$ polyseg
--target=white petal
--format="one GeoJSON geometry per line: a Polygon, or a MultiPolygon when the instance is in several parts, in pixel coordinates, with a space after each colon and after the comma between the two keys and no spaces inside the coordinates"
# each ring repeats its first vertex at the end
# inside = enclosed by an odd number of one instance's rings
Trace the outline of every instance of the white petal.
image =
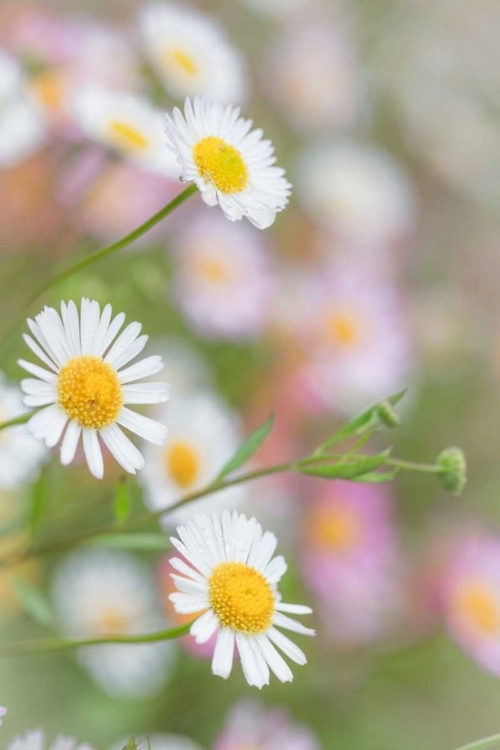
{"type": "Polygon", "coordinates": [[[30,433],[35,437],[41,439],[45,439],[51,432],[55,428],[60,424],[61,416],[65,416],[56,403],[41,410],[30,419],[27,425],[30,433]]]}
{"type": "Polygon", "coordinates": [[[209,607],[209,603],[207,599],[200,596],[195,596],[191,594],[187,594],[182,592],[176,592],[169,595],[169,599],[172,603],[176,612],[180,614],[190,614],[204,612],[209,607]]]}
{"type": "MultiPolygon", "coordinates": [[[[123,312],[116,315],[115,317],[107,327],[107,329],[102,336],[100,341],[96,341],[95,346],[95,353],[98,357],[103,355],[111,344],[124,322],[126,317],[123,312]]],[[[100,325],[107,321],[108,317],[107,309],[106,307],[101,318],[100,325]]]]}
{"type": "Polygon", "coordinates": [[[61,315],[67,338],[71,351],[71,356],[81,356],[80,331],[78,313],[75,303],[71,300],[67,305],[63,302],[61,302],[61,315]]]}
{"type": "Polygon", "coordinates": [[[57,396],[56,389],[53,383],[47,383],[46,381],[42,381],[38,379],[26,378],[21,381],[21,388],[24,394],[35,396],[51,396],[55,399],[57,396]]]}
{"type": "Polygon", "coordinates": [[[92,354],[94,336],[99,324],[100,314],[100,308],[98,302],[94,300],[93,301],[83,298],[81,306],[81,349],[82,355],[92,354]]]}
{"type": "Polygon", "coordinates": [[[104,359],[105,362],[117,368],[116,362],[127,348],[136,340],[140,333],[142,326],[139,322],[131,322],[124,330],[117,339],[109,351],[104,359]]]}
{"type": "Polygon", "coordinates": [[[125,407],[123,407],[117,419],[117,423],[136,434],[142,438],[155,444],[162,445],[165,441],[168,434],[168,428],[157,421],[135,412],[125,407]]]}
{"type": "Polygon", "coordinates": [[[126,404],[137,404],[160,403],[168,400],[169,392],[168,384],[164,383],[144,383],[142,384],[133,384],[123,386],[123,395],[126,404]]]}
{"type": "Polygon", "coordinates": [[[88,467],[92,475],[99,479],[103,479],[104,469],[102,451],[99,442],[96,430],[91,428],[83,428],[83,447],[88,467]]]}
{"type": "Polygon", "coordinates": [[[160,356],[154,355],[141,360],[118,373],[120,381],[123,384],[139,380],[157,373],[164,368],[164,364],[160,356]]]}
{"type": "Polygon", "coordinates": [[[274,617],[274,624],[279,627],[285,628],[285,629],[305,635],[314,636],[316,632],[312,629],[304,627],[302,624],[292,619],[287,617],[283,614],[277,611],[276,610],[274,617]]]}
{"type": "Polygon", "coordinates": [[[128,472],[134,474],[144,466],[144,459],[142,455],[139,451],[116,424],[113,424],[100,431],[100,435],[111,453],[119,464],[128,472]]]}
{"type": "Polygon", "coordinates": [[[32,337],[25,333],[24,332],[23,337],[25,342],[34,354],[52,370],[55,372],[59,371],[57,366],[37,343],[32,337]]]}
{"type": "Polygon", "coordinates": [[[18,360],[18,364],[24,369],[28,372],[46,382],[53,383],[57,383],[57,377],[54,373],[50,372],[39,366],[21,359],[22,360],[18,360]]]}
{"type": "Polygon", "coordinates": [[[281,602],[277,602],[275,608],[280,611],[300,615],[311,614],[313,610],[309,607],[304,605],[286,604],[281,602]]]}
{"type": "Polygon", "coordinates": [[[101,346],[102,346],[109,328],[112,312],[112,308],[110,304],[107,304],[103,310],[100,318],[98,326],[94,334],[91,353],[96,356],[102,356],[102,354],[105,350],[105,347],[101,352],[101,346]]]}
{"type": "Polygon", "coordinates": [[[272,559],[265,569],[263,573],[268,582],[273,583],[277,583],[282,577],[285,573],[287,569],[287,565],[283,557],[281,555],[272,559]]]}
{"type": "Polygon", "coordinates": [[[145,346],[148,340],[148,336],[145,335],[140,336],[131,343],[114,362],[114,366],[117,370],[121,368],[141,353],[145,346]]]}
{"type": "Polygon", "coordinates": [[[209,609],[200,617],[194,622],[191,628],[190,633],[198,644],[203,644],[210,640],[210,639],[219,627],[219,623],[218,619],[212,610],[209,609]]]}
{"type": "Polygon", "coordinates": [[[250,644],[250,637],[242,633],[236,633],[236,642],[244,675],[249,685],[258,687],[259,689],[263,687],[264,684],[263,677],[259,668],[259,664],[256,658],[253,650],[250,644]]]}
{"type": "Polygon", "coordinates": [[[182,560],[176,557],[169,558],[169,564],[176,570],[191,578],[196,581],[201,582],[206,581],[206,578],[189,566],[182,560]]]}
{"type": "Polygon", "coordinates": [[[281,651],[293,661],[298,664],[303,665],[307,663],[306,657],[302,650],[287,637],[275,628],[270,628],[266,635],[281,651]]]}
{"type": "Polygon", "coordinates": [[[234,654],[234,634],[232,630],[228,628],[222,628],[219,633],[212,661],[212,670],[213,674],[221,677],[227,679],[231,673],[234,654]]]}
{"type": "Polygon", "coordinates": [[[65,466],[70,464],[74,458],[82,430],[82,428],[76,421],[70,421],[62,442],[60,456],[61,464],[65,466]]]}
{"type": "Polygon", "coordinates": [[[181,592],[203,597],[207,595],[208,587],[207,582],[200,583],[171,573],[171,577],[175,584],[178,591],[181,592]]]}
{"type": "Polygon", "coordinates": [[[288,665],[283,658],[269,640],[265,634],[262,634],[256,637],[257,642],[269,667],[281,682],[291,682],[293,679],[293,675],[288,665]]]}
{"type": "Polygon", "coordinates": [[[54,447],[59,441],[66,425],[68,421],[67,415],[57,407],[57,412],[54,413],[54,418],[49,431],[48,430],[45,438],[45,443],[48,448],[54,447]]]}
{"type": "Polygon", "coordinates": [[[36,408],[47,405],[55,403],[56,399],[55,395],[50,396],[26,396],[23,398],[23,402],[26,407],[32,408],[36,408]]]}
{"type": "Polygon", "coordinates": [[[191,565],[206,576],[210,576],[212,570],[211,566],[207,564],[203,557],[196,551],[186,547],[181,541],[174,537],[170,537],[170,540],[175,548],[180,552],[191,565]]]}

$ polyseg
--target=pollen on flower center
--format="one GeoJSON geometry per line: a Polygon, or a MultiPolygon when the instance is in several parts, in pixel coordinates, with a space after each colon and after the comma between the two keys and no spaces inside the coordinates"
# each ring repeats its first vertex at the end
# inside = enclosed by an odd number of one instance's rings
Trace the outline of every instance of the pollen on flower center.
{"type": "Polygon", "coordinates": [[[167,445],[166,452],[166,467],[168,473],[181,488],[186,488],[192,485],[196,480],[199,474],[200,468],[200,459],[197,451],[188,442],[179,440],[167,445]]]}
{"type": "Polygon", "coordinates": [[[113,142],[117,147],[129,152],[143,151],[149,147],[149,140],[144,136],[142,132],[135,127],[127,123],[120,120],[112,120],[108,126],[109,134],[113,142]]]}
{"type": "Polygon", "coordinates": [[[123,612],[116,608],[110,607],[109,609],[105,609],[97,618],[97,624],[99,632],[103,634],[113,634],[118,635],[127,633],[130,628],[130,619],[123,612]]]}
{"type": "Polygon", "coordinates": [[[273,590],[262,574],[254,568],[241,562],[223,562],[214,568],[209,579],[209,601],[222,627],[228,627],[236,631],[254,635],[268,630],[272,623],[275,607],[275,596],[273,590]]]}
{"type": "Polygon", "coordinates": [[[171,65],[192,77],[198,76],[199,71],[199,67],[197,63],[193,58],[193,57],[180,48],[174,48],[168,50],[165,55],[166,64],[171,65]]]}
{"type": "Polygon", "coordinates": [[[124,402],[122,388],[116,371],[108,364],[104,363],[100,357],[87,355],[70,359],[60,370],[57,383],[58,403],[70,418],[75,420],[82,426],[88,428],[101,429],[115,422],[124,402]]]}
{"type": "Polygon", "coordinates": [[[199,141],[193,148],[193,157],[199,172],[205,181],[211,183],[222,193],[229,194],[243,191],[248,186],[248,171],[245,163],[240,153],[237,149],[218,137],[208,136],[199,141]]]}
{"type": "Polygon", "coordinates": [[[462,588],[457,597],[456,605],[458,612],[462,615],[478,630],[486,635],[492,635],[498,632],[500,628],[500,611],[496,600],[492,594],[485,586],[480,583],[470,583],[462,588]]]}

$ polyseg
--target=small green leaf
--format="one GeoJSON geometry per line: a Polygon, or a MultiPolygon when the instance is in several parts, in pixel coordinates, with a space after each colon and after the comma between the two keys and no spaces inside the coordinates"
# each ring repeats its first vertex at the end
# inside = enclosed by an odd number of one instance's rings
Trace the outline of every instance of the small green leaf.
{"type": "Polygon", "coordinates": [[[171,549],[171,544],[167,536],[161,534],[149,533],[138,533],[134,534],[111,534],[101,535],[90,539],[85,543],[88,545],[102,547],[109,547],[132,550],[146,550],[151,551],[171,549]]]}
{"type": "Polygon", "coordinates": [[[43,593],[37,588],[10,573],[9,578],[10,582],[19,602],[26,613],[37,623],[45,627],[51,627],[54,622],[53,612],[48,601],[43,593]]]}
{"type": "Polygon", "coordinates": [[[308,465],[302,466],[298,463],[297,470],[301,473],[331,479],[352,479],[370,472],[382,465],[390,455],[391,449],[386,450],[373,456],[367,456],[348,463],[336,463],[316,465],[308,465]]]}
{"type": "Polygon", "coordinates": [[[381,472],[369,472],[361,476],[356,477],[356,481],[362,483],[380,483],[389,482],[393,480],[400,470],[397,468],[391,471],[381,472]]]}
{"type": "Polygon", "coordinates": [[[30,510],[29,515],[29,529],[30,537],[33,538],[38,530],[45,506],[47,497],[47,471],[44,466],[41,471],[39,476],[32,489],[30,510]]]}
{"type": "Polygon", "coordinates": [[[335,445],[352,436],[359,436],[368,431],[374,429],[383,424],[379,414],[380,406],[387,403],[394,407],[403,397],[406,392],[406,388],[376,404],[355,417],[343,426],[330,438],[318,448],[317,453],[321,452],[335,445]]]}
{"type": "Polygon", "coordinates": [[[117,523],[122,523],[129,517],[132,506],[132,501],[128,487],[127,480],[123,480],[118,483],[116,488],[114,502],[114,515],[117,523]]]}
{"type": "Polygon", "coordinates": [[[215,481],[218,481],[234,471],[247,462],[256,452],[267,437],[271,430],[274,422],[274,417],[270,416],[261,426],[254,431],[240,447],[233,457],[226,464],[218,475],[215,481]]]}
{"type": "Polygon", "coordinates": [[[139,747],[136,741],[132,736],[128,741],[126,745],[124,746],[123,750],[139,750],[139,747]]]}

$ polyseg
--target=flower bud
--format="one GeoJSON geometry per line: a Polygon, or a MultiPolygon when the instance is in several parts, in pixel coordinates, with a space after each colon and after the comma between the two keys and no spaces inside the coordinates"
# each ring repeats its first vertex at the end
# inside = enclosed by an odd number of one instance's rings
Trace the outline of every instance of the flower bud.
{"type": "Polygon", "coordinates": [[[465,455],[461,449],[457,447],[449,447],[442,451],[437,458],[438,473],[445,488],[457,496],[461,494],[467,482],[467,468],[465,455]]]}
{"type": "Polygon", "coordinates": [[[393,428],[398,426],[400,421],[399,415],[396,412],[388,400],[383,402],[378,405],[378,416],[381,422],[388,427],[393,428]]]}

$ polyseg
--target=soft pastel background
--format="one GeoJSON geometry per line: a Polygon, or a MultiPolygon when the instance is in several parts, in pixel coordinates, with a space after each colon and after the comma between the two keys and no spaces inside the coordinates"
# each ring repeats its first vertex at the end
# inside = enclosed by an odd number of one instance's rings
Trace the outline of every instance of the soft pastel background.
{"type": "MultiPolygon", "coordinates": [[[[200,1],[192,7],[213,17],[246,61],[248,95],[242,109],[272,140],[295,188],[291,203],[270,231],[230,225],[216,208],[209,212],[197,197],[134,247],[76,276],[46,298],[52,304],[86,295],[125,311],[129,320],[140,320],[167,361],[166,377],[174,382],[174,397],[210,387],[241,416],[243,435],[274,411],[277,425],[257,462],[264,464],[301,456],[362,407],[407,385],[401,427],[374,440],[374,448],[393,445],[396,456],[431,462],[445,445],[459,444],[469,457],[470,483],[462,498],[451,498],[431,475],[403,475],[390,486],[354,486],[292,477],[252,484],[240,505],[277,534],[290,566],[283,587],[288,600],[311,603],[319,637],[303,644],[310,661],[288,686],[275,680],[259,694],[247,686],[237,668],[227,683],[211,675],[208,661],[178,646],[165,687],[152,696],[126,699],[105,693],[69,655],[25,657],[0,661],[0,704],[9,708],[0,731],[1,749],[17,733],[41,726],[50,738],[61,732],[105,750],[131,733],[183,734],[206,748],[229,750],[308,750],[318,746],[330,750],[442,750],[499,731],[500,667],[495,648],[480,647],[500,640],[500,616],[489,600],[469,609],[474,632],[463,633],[462,611],[450,591],[463,571],[456,561],[471,538],[500,535],[498,439],[500,363],[498,220],[500,132],[498,35],[500,7],[494,0],[295,0],[200,1]],[[292,744],[297,731],[273,742],[252,736],[245,720],[224,746],[220,735],[236,702],[249,698],[288,711],[288,720],[309,727],[301,745],[292,744]],[[249,262],[228,290],[217,275],[187,260],[196,247],[195,221],[204,237],[249,262]]],[[[124,234],[168,201],[179,185],[114,161],[82,136],[74,122],[61,123],[50,87],[44,89],[49,126],[41,147],[20,163],[0,169],[0,338],[11,330],[25,304],[56,268],[124,234]]],[[[178,103],[148,73],[137,35],[138,2],[28,2],[0,0],[0,45],[19,60],[34,91],[40,74],[74,73],[82,28],[103,26],[121,36],[126,55],[110,50],[99,64],[92,41],[81,74],[99,82],[105,68],[114,88],[134,90],[166,111],[178,103]]],[[[55,457],[43,469],[48,499],[38,538],[55,540],[112,519],[114,490],[121,473],[110,462],[104,482],[96,482],[81,463],[63,470],[55,457]]],[[[12,593],[12,582],[0,572],[1,639],[50,636],[51,630],[33,622],[12,593]]],[[[0,551],[12,543],[12,527],[22,526],[35,490],[29,479],[14,490],[2,488],[0,551]]],[[[20,325],[0,349],[0,368],[14,385],[22,378],[16,359],[26,355],[20,325]]],[[[50,596],[54,572],[65,561],[63,552],[40,560],[20,573],[50,596]]],[[[135,553],[145,560],[161,591],[165,586],[165,563],[160,553],[135,553]]],[[[485,568],[500,603],[500,557],[487,549],[485,568]]],[[[140,476],[133,489],[135,513],[144,505],[140,476]]]]}

